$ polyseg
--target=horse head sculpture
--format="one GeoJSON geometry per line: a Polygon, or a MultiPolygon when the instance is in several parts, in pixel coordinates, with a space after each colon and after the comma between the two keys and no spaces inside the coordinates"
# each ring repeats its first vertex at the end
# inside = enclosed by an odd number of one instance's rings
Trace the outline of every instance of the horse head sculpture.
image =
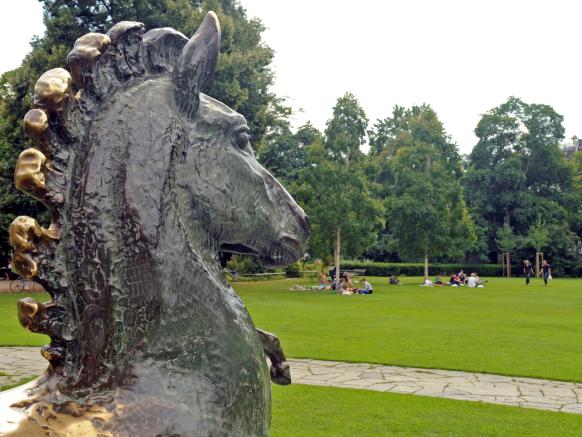
{"type": "Polygon", "coordinates": [[[256,160],[249,142],[249,129],[243,116],[202,92],[210,82],[219,54],[220,31],[217,16],[210,11],[191,40],[169,27],[144,32],[142,23],[120,22],[105,35],[90,33],[78,39],[68,57],[71,73],[57,68],[43,74],[35,86],[35,107],[24,118],[24,128],[38,148],[24,151],[18,161],[14,180],[18,188],[41,200],[50,211],[52,223],[46,230],[30,217],[19,217],[10,226],[10,241],[14,248],[13,268],[20,275],[40,281],[53,298],[46,304],[27,298],[18,302],[19,320],[29,330],[49,335],[52,341],[40,351],[50,364],[45,374],[36,381],[0,395],[0,434],[55,435],[267,435],[270,419],[270,380],[283,384],[291,382],[288,367],[276,336],[256,329],[244,305],[222,275],[218,258],[219,251],[253,254],[268,266],[284,266],[301,257],[309,234],[307,217],[286,191],[256,160]],[[265,356],[271,360],[270,373],[265,356]],[[79,91],[73,95],[73,82],[79,91]]]}

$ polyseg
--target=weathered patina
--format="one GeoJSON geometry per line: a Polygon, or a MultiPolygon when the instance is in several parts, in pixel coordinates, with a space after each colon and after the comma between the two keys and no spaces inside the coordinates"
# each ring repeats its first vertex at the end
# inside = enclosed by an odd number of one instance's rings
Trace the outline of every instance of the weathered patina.
{"type": "Polygon", "coordinates": [[[209,13],[191,40],[169,27],[145,32],[141,23],[121,22],[104,35],[90,34],[80,37],[69,55],[72,76],[63,68],[46,72],[36,84],[35,107],[25,117],[24,126],[37,148],[24,151],[18,161],[15,176],[16,186],[46,204],[53,222],[46,230],[30,217],[18,217],[10,227],[14,270],[22,276],[40,281],[53,299],[46,304],[27,298],[18,302],[19,320],[29,330],[50,335],[50,344],[42,348],[42,355],[50,362],[46,373],[28,385],[0,394],[0,435],[86,436],[209,435],[267,436],[270,419],[270,381],[265,352],[271,361],[271,378],[278,383],[290,383],[289,369],[276,336],[256,330],[245,306],[224,278],[217,255],[221,250],[252,254],[269,266],[287,265],[302,255],[308,235],[307,217],[282,186],[256,160],[249,142],[249,129],[243,116],[202,92],[209,82],[218,59],[220,32],[216,14],[209,13]]]}

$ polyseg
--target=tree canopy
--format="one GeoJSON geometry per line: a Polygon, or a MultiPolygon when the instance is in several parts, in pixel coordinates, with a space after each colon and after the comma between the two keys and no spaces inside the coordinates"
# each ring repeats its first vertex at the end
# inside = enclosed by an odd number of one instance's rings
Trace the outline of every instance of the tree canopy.
{"type": "MultiPolygon", "coordinates": [[[[266,143],[268,135],[273,131],[287,128],[290,109],[270,89],[273,82],[273,73],[270,66],[275,53],[261,40],[264,27],[259,20],[247,18],[245,10],[237,0],[41,0],[44,7],[45,34],[32,42],[31,51],[17,69],[4,73],[0,79],[0,191],[0,225],[5,230],[16,215],[25,214],[37,217],[44,211],[44,207],[16,191],[12,182],[15,163],[20,152],[30,145],[21,128],[21,122],[27,111],[31,109],[35,82],[48,69],[67,66],[66,57],[77,38],[89,32],[105,32],[117,22],[127,20],[143,22],[146,30],[158,27],[172,27],[189,36],[194,33],[209,9],[218,13],[221,24],[221,54],[215,75],[208,93],[244,115],[248,121],[253,139],[252,144],[258,150],[266,143]]],[[[5,258],[10,250],[6,233],[2,233],[0,240],[0,256],[5,258]]]]}
{"type": "MultiPolygon", "coordinates": [[[[494,236],[503,223],[509,223],[517,235],[522,237],[521,247],[525,250],[527,243],[526,236],[532,224],[538,217],[546,223],[549,228],[568,228],[569,210],[579,202],[579,198],[573,199],[572,194],[573,173],[558,147],[564,135],[563,117],[555,112],[550,106],[541,104],[529,104],[511,96],[508,101],[484,114],[474,131],[479,140],[469,157],[469,165],[464,179],[467,202],[479,225],[486,229],[485,236],[488,240],[489,252],[493,258],[496,251],[494,236]]],[[[571,239],[573,234],[567,233],[565,238],[571,239]]]]}
{"type": "MultiPolygon", "coordinates": [[[[511,252],[518,257],[531,258],[532,251],[543,249],[545,256],[572,270],[582,266],[578,253],[582,245],[582,153],[566,161],[559,147],[564,135],[563,118],[550,106],[512,97],[483,114],[474,131],[479,141],[467,157],[463,157],[433,108],[427,104],[405,107],[396,105],[385,117],[370,123],[356,96],[348,92],[338,98],[322,133],[309,122],[295,129],[289,122],[290,108],[272,92],[273,76],[271,65],[274,53],[262,39],[264,27],[259,20],[249,18],[238,0],[42,0],[46,33],[32,42],[31,51],[19,67],[0,76],[0,224],[5,230],[16,215],[24,214],[42,218],[44,208],[30,198],[19,194],[12,184],[15,161],[21,151],[31,145],[24,136],[20,121],[32,105],[34,83],[49,68],[66,66],[66,56],[77,38],[88,32],[105,32],[118,21],[129,20],[144,22],[146,29],[169,26],[191,36],[209,9],[218,12],[222,28],[221,55],[214,80],[208,93],[246,116],[259,161],[275,175],[299,201],[310,216],[312,225],[311,254],[325,258],[332,254],[339,230],[343,257],[370,257],[380,261],[418,260],[426,255],[443,262],[467,258],[497,261],[500,252],[511,252]]],[[[6,260],[9,249],[6,232],[0,238],[0,255],[6,260]]]]}

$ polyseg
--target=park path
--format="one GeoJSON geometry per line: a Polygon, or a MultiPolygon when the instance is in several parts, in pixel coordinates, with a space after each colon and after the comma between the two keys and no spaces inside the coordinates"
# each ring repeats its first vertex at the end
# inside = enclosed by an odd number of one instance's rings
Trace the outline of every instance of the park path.
{"type": "MultiPolygon", "coordinates": [[[[294,384],[301,384],[402,393],[461,400],[482,402],[571,413],[582,414],[582,383],[572,383],[549,380],[454,371],[390,366],[361,363],[350,363],[305,359],[289,359],[294,384]]],[[[2,347],[0,351],[0,376],[0,386],[17,383],[23,379],[40,374],[46,367],[46,362],[40,355],[38,348],[22,347],[2,347]]]]}

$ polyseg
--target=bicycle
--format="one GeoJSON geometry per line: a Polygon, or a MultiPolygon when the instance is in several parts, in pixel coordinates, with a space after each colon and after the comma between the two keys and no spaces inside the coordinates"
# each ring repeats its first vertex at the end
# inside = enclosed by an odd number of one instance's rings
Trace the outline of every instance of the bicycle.
{"type": "Polygon", "coordinates": [[[18,293],[22,292],[27,291],[35,292],[40,291],[40,285],[33,281],[31,281],[20,278],[21,279],[11,280],[9,284],[9,290],[12,292],[18,293]]]}
{"type": "Polygon", "coordinates": [[[239,275],[237,271],[233,269],[224,268],[223,270],[227,277],[228,279],[229,277],[232,282],[236,282],[239,278],[239,275]]]}

